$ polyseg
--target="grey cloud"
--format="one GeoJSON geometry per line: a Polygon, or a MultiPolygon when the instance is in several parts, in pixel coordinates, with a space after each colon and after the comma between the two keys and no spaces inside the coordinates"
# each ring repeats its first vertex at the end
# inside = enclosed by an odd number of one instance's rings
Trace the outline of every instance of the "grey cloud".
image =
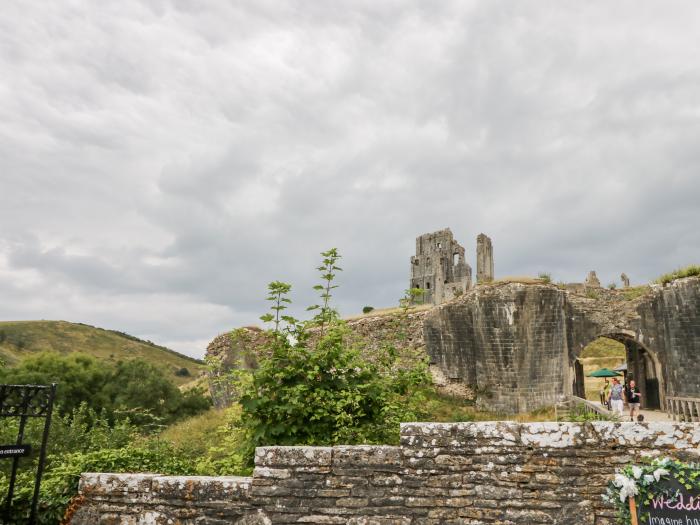
{"type": "Polygon", "coordinates": [[[344,312],[395,303],[405,287],[415,235],[450,225],[474,264],[475,236],[483,230],[494,238],[497,275],[517,275],[549,271],[556,280],[580,280],[593,268],[608,283],[624,271],[639,283],[670,269],[700,260],[698,157],[700,65],[695,56],[700,40],[695,27],[700,10],[693,2],[555,2],[334,2],[196,2],[131,0],[117,4],[57,2],[46,6],[10,5],[0,19],[0,185],[0,293],[8,299],[0,309],[1,318],[62,317],[132,332],[198,356],[214,333],[255,321],[263,309],[266,282],[277,279],[293,282],[297,314],[312,301],[318,252],[336,245],[344,255],[338,300],[344,312]]]}

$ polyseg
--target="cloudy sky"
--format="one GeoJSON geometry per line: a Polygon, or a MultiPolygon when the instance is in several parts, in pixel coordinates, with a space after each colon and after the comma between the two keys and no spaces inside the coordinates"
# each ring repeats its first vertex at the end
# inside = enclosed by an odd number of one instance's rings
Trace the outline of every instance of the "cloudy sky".
{"type": "Polygon", "coordinates": [[[393,306],[408,284],[409,261],[417,235],[450,226],[474,267],[475,236],[482,231],[493,237],[497,276],[550,272],[555,280],[580,281],[594,268],[605,285],[624,272],[641,284],[670,269],[700,261],[700,3],[693,1],[525,0],[296,2],[202,0],[6,1],[0,12],[0,320],[62,319],[122,330],[200,357],[212,336],[236,326],[254,323],[265,308],[265,284],[276,279],[293,282],[297,305],[310,305],[319,251],[336,246],[344,256],[337,301],[342,313],[355,313],[364,305],[393,306]]]}

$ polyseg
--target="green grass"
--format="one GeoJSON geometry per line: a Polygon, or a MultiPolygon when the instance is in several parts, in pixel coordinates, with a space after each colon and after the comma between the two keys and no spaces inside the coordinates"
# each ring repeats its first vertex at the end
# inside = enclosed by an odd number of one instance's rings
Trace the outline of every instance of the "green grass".
{"type": "Polygon", "coordinates": [[[205,365],[200,361],[148,341],[144,341],[124,333],[99,328],[79,323],[71,323],[63,321],[25,321],[9,322],[0,322],[0,357],[10,368],[24,358],[39,352],[54,351],[63,354],[78,352],[91,355],[98,359],[110,362],[140,358],[159,367],[176,385],[183,385],[197,379],[205,369],[205,365]],[[186,367],[191,375],[179,376],[175,372],[186,367]]]}
{"type": "Polygon", "coordinates": [[[652,289],[648,285],[643,285],[634,287],[626,288],[622,290],[622,294],[625,299],[629,301],[633,300],[644,295],[652,289]]]}
{"type": "Polygon", "coordinates": [[[696,276],[700,276],[700,265],[690,265],[688,266],[663,275],[654,282],[661,284],[667,284],[674,280],[687,277],[696,276]]]}
{"type": "Polygon", "coordinates": [[[215,446],[220,441],[220,437],[217,431],[226,421],[226,410],[211,408],[210,410],[202,414],[187,419],[170,426],[159,435],[159,438],[168,442],[181,449],[187,450],[193,457],[205,455],[211,446],[215,446]]]}
{"type": "Polygon", "coordinates": [[[604,337],[599,337],[584,348],[580,356],[582,358],[612,358],[610,357],[621,358],[624,360],[625,356],[625,348],[623,344],[615,340],[604,337]]]}

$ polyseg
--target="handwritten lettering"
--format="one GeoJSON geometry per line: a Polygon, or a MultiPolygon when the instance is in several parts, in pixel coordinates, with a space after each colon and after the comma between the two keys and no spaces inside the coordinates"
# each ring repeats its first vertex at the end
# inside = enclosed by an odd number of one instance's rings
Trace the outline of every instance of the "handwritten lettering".
{"type": "Polygon", "coordinates": [[[700,519],[686,516],[682,518],[678,518],[662,517],[651,516],[646,524],[651,525],[700,525],[700,519]]]}
{"type": "Polygon", "coordinates": [[[700,511],[700,498],[689,496],[686,501],[686,494],[680,493],[677,499],[671,500],[668,499],[664,496],[660,496],[652,499],[652,508],[660,510],[669,509],[667,510],[690,511],[700,511]]]}

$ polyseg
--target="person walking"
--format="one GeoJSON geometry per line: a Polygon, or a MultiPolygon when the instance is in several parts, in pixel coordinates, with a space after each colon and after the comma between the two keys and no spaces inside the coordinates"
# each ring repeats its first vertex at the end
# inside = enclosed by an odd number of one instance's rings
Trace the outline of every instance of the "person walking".
{"type": "Polygon", "coordinates": [[[613,378],[609,396],[608,400],[610,407],[613,413],[622,416],[624,413],[624,404],[623,399],[624,389],[617,378],[613,378]]]}
{"type": "Polygon", "coordinates": [[[638,416],[641,402],[641,394],[634,380],[630,380],[628,387],[625,392],[627,401],[630,411],[630,421],[634,421],[635,412],[638,416]]]}

